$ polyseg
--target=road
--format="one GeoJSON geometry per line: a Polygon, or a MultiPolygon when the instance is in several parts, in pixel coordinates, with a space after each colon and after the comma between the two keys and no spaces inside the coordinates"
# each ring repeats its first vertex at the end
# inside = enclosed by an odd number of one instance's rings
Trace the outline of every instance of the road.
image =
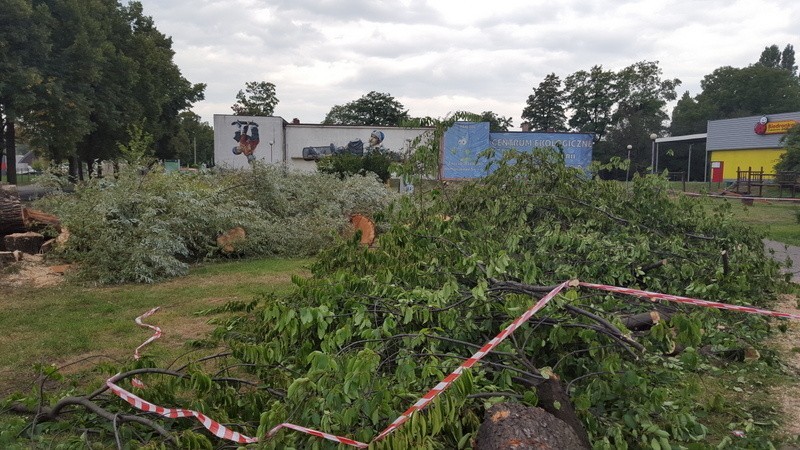
{"type": "Polygon", "coordinates": [[[791,259],[793,263],[791,268],[782,268],[782,273],[792,273],[792,282],[800,283],[800,247],[784,244],[780,242],[764,239],[765,251],[774,250],[774,259],[782,264],[786,261],[787,257],[791,259]]]}

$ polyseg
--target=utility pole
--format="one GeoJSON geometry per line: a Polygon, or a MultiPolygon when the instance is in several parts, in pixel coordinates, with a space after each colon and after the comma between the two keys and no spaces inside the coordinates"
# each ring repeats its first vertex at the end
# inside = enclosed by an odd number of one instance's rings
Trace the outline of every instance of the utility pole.
{"type": "Polygon", "coordinates": [[[193,137],[194,159],[194,165],[196,168],[197,164],[197,148],[196,141],[196,137],[197,136],[193,137]]]}

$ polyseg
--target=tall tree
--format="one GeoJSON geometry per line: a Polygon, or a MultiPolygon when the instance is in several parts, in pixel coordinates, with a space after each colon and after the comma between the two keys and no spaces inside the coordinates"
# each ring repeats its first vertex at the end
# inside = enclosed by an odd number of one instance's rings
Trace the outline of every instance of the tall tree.
{"type": "Polygon", "coordinates": [[[8,0],[0,2],[0,66],[0,150],[0,160],[5,153],[7,161],[7,173],[9,183],[16,184],[16,139],[18,122],[29,116],[29,112],[36,101],[36,94],[44,80],[42,67],[48,56],[49,31],[46,26],[47,10],[40,7],[34,7],[31,1],[21,0],[8,0]]]}
{"type": "Polygon", "coordinates": [[[561,80],[555,73],[551,73],[544,79],[527,99],[527,104],[522,113],[522,119],[528,121],[531,125],[531,129],[536,130],[541,130],[566,131],[565,123],[566,119],[564,108],[566,100],[564,91],[561,87],[561,80]]]}
{"type": "Polygon", "coordinates": [[[721,67],[705,77],[701,82],[702,93],[698,95],[698,102],[709,110],[708,120],[749,116],[749,115],[770,114],[800,110],[800,85],[795,77],[784,69],[755,65],[744,68],[721,67]]]}
{"type": "Polygon", "coordinates": [[[231,107],[235,115],[254,116],[271,116],[274,112],[275,107],[279,101],[276,95],[276,87],[273,83],[264,81],[254,81],[246,83],[244,90],[240,90],[236,96],[237,102],[231,107]]]}
{"type": "Polygon", "coordinates": [[[767,47],[763,50],[757,63],[755,64],[765,67],[776,68],[781,67],[781,51],[777,45],[773,44],[773,45],[767,47]]]}
{"type": "Polygon", "coordinates": [[[780,155],[778,162],[775,166],[776,170],[800,172],[800,125],[794,125],[782,139],[786,152],[780,155]]]}
{"type": "Polygon", "coordinates": [[[602,66],[596,65],[588,72],[582,70],[568,76],[565,80],[565,94],[567,98],[567,105],[572,114],[569,121],[570,126],[574,131],[594,133],[595,141],[599,141],[605,136],[608,126],[612,121],[613,108],[618,98],[618,89],[616,83],[616,74],[611,71],[603,71],[602,66]]]}
{"type": "Polygon", "coordinates": [[[157,140],[163,141],[178,113],[200,99],[205,86],[200,84],[193,85],[183,78],[172,60],[171,40],[156,30],[151,18],[143,15],[141,3],[132,1],[126,8],[113,0],[13,0],[31,6],[39,13],[35,20],[24,23],[36,36],[44,40],[44,51],[32,51],[24,46],[11,46],[11,52],[18,54],[17,58],[33,65],[41,75],[38,83],[23,91],[32,97],[18,114],[32,143],[46,150],[56,162],[68,157],[73,164],[77,157],[86,162],[99,158],[116,157],[119,142],[127,142],[131,124],[139,124],[157,140]]]}
{"type": "Polygon", "coordinates": [[[672,112],[672,118],[669,129],[670,134],[674,136],[691,134],[706,133],[706,124],[708,116],[708,112],[698,102],[695,98],[691,97],[687,90],[678,101],[672,112]]]}
{"type": "Polygon", "coordinates": [[[796,76],[798,67],[795,63],[795,52],[791,44],[787,44],[782,53],[781,58],[781,62],[780,67],[790,72],[794,76],[796,76]]]}
{"type": "Polygon", "coordinates": [[[181,163],[189,165],[199,165],[203,163],[209,164],[213,163],[213,128],[206,122],[201,122],[200,116],[190,111],[184,111],[179,114],[178,118],[179,124],[176,131],[170,137],[169,146],[175,149],[175,157],[180,159],[181,163]]]}
{"type": "Polygon", "coordinates": [[[642,143],[650,143],[649,136],[653,133],[662,134],[665,122],[669,117],[665,110],[666,103],[677,98],[675,89],[682,82],[677,79],[663,79],[661,70],[657,61],[639,61],[617,72],[618,105],[612,116],[613,121],[606,138],[606,145],[599,148],[597,159],[604,160],[612,156],[627,157],[627,145],[633,145],[632,163],[634,172],[650,166],[649,146],[642,143]]]}
{"type": "Polygon", "coordinates": [[[396,126],[409,118],[408,112],[401,103],[389,94],[372,91],[358,99],[343,105],[334,105],[321,123],[326,124],[396,126]]]}
{"type": "Polygon", "coordinates": [[[509,128],[513,127],[513,120],[511,117],[507,117],[501,116],[491,111],[483,111],[479,116],[479,121],[484,122],[489,122],[491,132],[507,132],[509,128]]]}

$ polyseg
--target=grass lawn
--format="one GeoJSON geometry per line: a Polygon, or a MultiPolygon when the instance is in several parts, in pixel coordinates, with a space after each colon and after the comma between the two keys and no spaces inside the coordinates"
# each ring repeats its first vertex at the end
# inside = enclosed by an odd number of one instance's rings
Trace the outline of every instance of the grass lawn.
{"type": "Polygon", "coordinates": [[[38,288],[7,286],[0,275],[1,304],[4,311],[0,319],[0,398],[13,391],[27,390],[35,376],[35,363],[63,365],[88,358],[85,362],[70,367],[64,373],[79,372],[101,361],[104,356],[129,362],[135,348],[152,335],[152,331],[136,326],[135,317],[158,305],[161,310],[143,322],[162,327],[163,337],[144,351],[164,366],[187,351],[183,344],[188,340],[204,337],[214,326],[207,324],[209,317],[196,317],[195,312],[234,300],[249,301],[258,293],[280,292],[291,288],[291,275],[307,275],[311,260],[268,259],[216,263],[193,267],[188,276],[153,285],[127,285],[91,288],[65,283],[56,287],[38,288]]]}
{"type": "Polygon", "coordinates": [[[746,206],[738,199],[713,199],[709,198],[707,202],[715,202],[726,201],[732,203],[732,212],[735,218],[751,226],[756,230],[765,234],[767,238],[773,240],[800,247],[800,223],[798,223],[798,214],[800,214],[800,204],[780,203],[781,202],[765,203],[756,202],[751,206],[746,206]]]}

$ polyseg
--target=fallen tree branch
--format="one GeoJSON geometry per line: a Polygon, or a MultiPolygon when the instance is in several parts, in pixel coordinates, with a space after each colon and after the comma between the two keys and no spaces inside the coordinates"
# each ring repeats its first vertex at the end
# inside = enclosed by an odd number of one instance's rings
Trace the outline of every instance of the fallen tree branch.
{"type": "Polygon", "coordinates": [[[173,436],[164,428],[157,423],[149,419],[140,416],[112,413],[101,407],[92,401],[85,397],[79,397],[72,396],[63,398],[53,407],[42,407],[40,412],[36,412],[25,406],[20,404],[12,404],[9,411],[21,414],[36,414],[37,421],[52,422],[58,421],[58,417],[64,407],[74,405],[78,405],[103,418],[113,422],[117,420],[128,422],[137,423],[150,428],[175,445],[179,444],[177,439],[173,436]]]}

